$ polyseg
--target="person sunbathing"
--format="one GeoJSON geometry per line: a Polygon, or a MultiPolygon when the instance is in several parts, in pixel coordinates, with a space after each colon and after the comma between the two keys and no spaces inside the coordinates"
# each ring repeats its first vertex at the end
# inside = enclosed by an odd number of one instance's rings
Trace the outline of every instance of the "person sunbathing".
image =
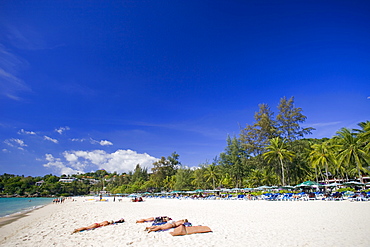
{"type": "Polygon", "coordinates": [[[89,226],[85,227],[78,228],[73,231],[72,234],[78,232],[80,232],[86,230],[90,230],[104,226],[110,225],[112,224],[123,223],[124,221],[123,217],[122,219],[121,219],[117,221],[104,221],[100,223],[95,223],[89,226]]]}
{"type": "Polygon", "coordinates": [[[152,222],[154,221],[156,223],[168,222],[169,220],[173,220],[167,216],[161,216],[159,217],[149,217],[151,218],[137,220],[136,223],[152,222]]]}
{"type": "Polygon", "coordinates": [[[146,231],[147,229],[148,233],[155,231],[165,230],[177,227],[184,224],[186,222],[188,222],[188,220],[186,219],[182,220],[176,221],[170,221],[165,224],[161,225],[150,226],[145,229],[146,231]]]}

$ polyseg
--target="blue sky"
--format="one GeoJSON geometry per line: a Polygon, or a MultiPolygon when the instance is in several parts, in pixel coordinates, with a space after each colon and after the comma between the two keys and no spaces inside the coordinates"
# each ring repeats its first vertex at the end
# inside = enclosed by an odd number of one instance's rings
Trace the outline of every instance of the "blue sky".
{"type": "Polygon", "coordinates": [[[183,165],[194,166],[211,160],[225,149],[227,135],[238,135],[240,127],[253,123],[253,116],[260,103],[268,103],[274,112],[281,98],[294,96],[296,106],[302,108],[307,120],[303,126],[317,128],[310,137],[331,137],[342,127],[354,128],[359,122],[369,120],[370,110],[370,3],[366,1],[115,1],[0,1],[0,173],[37,176],[51,173],[56,174],[94,171],[103,168],[109,171],[128,172],[138,163],[148,167],[158,158],[177,152],[183,165]]]}

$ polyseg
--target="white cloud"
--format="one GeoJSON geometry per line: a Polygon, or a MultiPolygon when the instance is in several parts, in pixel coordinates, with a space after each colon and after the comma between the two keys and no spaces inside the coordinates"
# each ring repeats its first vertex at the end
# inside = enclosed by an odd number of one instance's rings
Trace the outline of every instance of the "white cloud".
{"type": "Polygon", "coordinates": [[[44,136],[44,140],[47,140],[57,144],[58,142],[58,140],[56,139],[50,138],[52,137],[44,136]]]}
{"type": "Polygon", "coordinates": [[[113,145],[113,143],[109,141],[105,140],[102,140],[98,143],[102,146],[106,146],[113,145]]]}
{"type": "Polygon", "coordinates": [[[2,148],[2,152],[7,153],[11,152],[10,151],[4,148],[3,150],[2,148]]]}
{"type": "Polygon", "coordinates": [[[73,174],[82,173],[81,171],[77,170],[71,168],[66,166],[61,160],[60,158],[55,158],[50,154],[46,154],[45,157],[46,161],[48,161],[48,163],[44,164],[44,167],[52,168],[53,169],[61,174],[67,174],[65,175],[73,174]]]}
{"type": "Polygon", "coordinates": [[[27,147],[27,146],[24,142],[23,140],[12,138],[13,139],[8,139],[4,141],[4,143],[11,147],[17,148],[21,150],[25,150],[24,149],[23,147],[27,147]]]}
{"type": "Polygon", "coordinates": [[[102,150],[86,151],[77,150],[79,151],[65,151],[63,154],[64,160],[63,162],[60,158],[56,159],[50,155],[46,155],[46,160],[50,162],[44,165],[46,167],[53,168],[61,174],[66,174],[67,167],[71,171],[85,172],[93,170],[104,169],[109,172],[113,172],[115,171],[119,173],[133,171],[136,165],[139,164],[143,167],[150,169],[153,163],[158,160],[158,159],[149,155],[145,153],[141,154],[131,150],[118,150],[113,153],[108,153],[102,150]]]}
{"type": "Polygon", "coordinates": [[[71,141],[76,142],[82,142],[86,140],[84,139],[72,138],[74,139],[70,139],[71,141]]]}
{"type": "Polygon", "coordinates": [[[82,142],[91,140],[90,141],[90,143],[93,144],[98,144],[102,146],[109,146],[113,145],[113,143],[107,140],[102,140],[98,141],[91,138],[89,139],[83,139],[85,138],[80,139],[78,138],[74,138],[69,140],[72,140],[70,141],[77,142],[82,142]]]}
{"type": "Polygon", "coordinates": [[[20,129],[22,130],[18,131],[18,134],[23,134],[32,135],[36,135],[36,133],[32,131],[25,131],[24,129],[20,129]]]}
{"type": "Polygon", "coordinates": [[[105,140],[98,141],[91,138],[90,139],[91,144],[98,144],[102,146],[106,146],[113,145],[113,143],[109,141],[105,140]]]}
{"type": "Polygon", "coordinates": [[[55,129],[55,132],[58,132],[59,134],[63,134],[64,131],[70,130],[71,129],[67,126],[63,127],[58,128],[60,129],[55,129]]]}

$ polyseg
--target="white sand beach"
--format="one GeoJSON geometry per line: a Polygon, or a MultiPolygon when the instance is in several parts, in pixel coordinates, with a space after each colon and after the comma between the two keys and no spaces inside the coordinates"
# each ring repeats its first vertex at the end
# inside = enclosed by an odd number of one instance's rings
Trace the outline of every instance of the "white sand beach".
{"type": "Polygon", "coordinates": [[[26,217],[22,217],[0,228],[0,246],[129,246],[172,246],[176,245],[185,246],[370,246],[370,202],[330,201],[256,201],[234,200],[204,200],[148,199],[144,202],[130,202],[128,198],[124,198],[121,203],[117,201],[101,202],[87,201],[81,197],[74,202],[68,201],[63,204],[51,204],[29,213],[26,217]],[[147,233],[144,229],[151,223],[136,224],[136,220],[144,217],[161,216],[171,216],[174,220],[187,219],[194,225],[205,225],[210,227],[214,232],[172,237],[168,231],[147,233]],[[72,231],[76,228],[107,220],[117,220],[124,217],[126,223],[111,225],[88,231],[81,232],[71,235],[72,231]]]}

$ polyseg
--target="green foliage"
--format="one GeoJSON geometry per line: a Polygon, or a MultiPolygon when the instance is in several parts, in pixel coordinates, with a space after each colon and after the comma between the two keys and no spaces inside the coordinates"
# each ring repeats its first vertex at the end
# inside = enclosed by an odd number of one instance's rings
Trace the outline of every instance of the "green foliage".
{"type": "Polygon", "coordinates": [[[192,183],[191,185],[192,177],[192,171],[189,169],[179,168],[181,169],[178,169],[176,174],[175,177],[176,182],[175,183],[173,189],[177,191],[188,190],[192,190],[193,188],[192,183]]]}
{"type": "Polygon", "coordinates": [[[343,192],[350,191],[354,192],[357,191],[353,188],[347,187],[343,188],[341,188],[336,191],[339,192],[343,192]]]}
{"type": "Polygon", "coordinates": [[[311,127],[306,128],[302,128],[299,124],[305,122],[307,117],[302,114],[302,109],[294,106],[294,96],[289,99],[283,97],[280,101],[279,106],[278,104],[279,113],[276,118],[278,125],[279,134],[281,138],[288,140],[288,142],[302,138],[306,135],[312,133],[310,132],[315,129],[311,127]]]}

